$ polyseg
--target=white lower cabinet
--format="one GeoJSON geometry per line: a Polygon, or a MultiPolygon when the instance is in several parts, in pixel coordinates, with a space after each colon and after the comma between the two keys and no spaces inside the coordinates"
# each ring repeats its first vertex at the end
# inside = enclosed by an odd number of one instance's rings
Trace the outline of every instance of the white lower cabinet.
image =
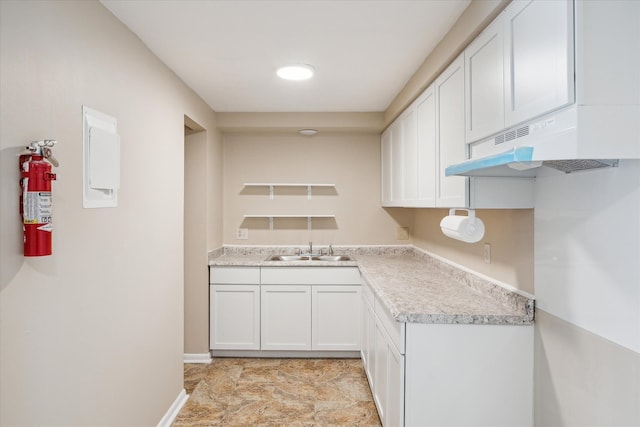
{"type": "Polygon", "coordinates": [[[373,293],[368,285],[362,285],[362,316],[361,339],[361,359],[362,359],[366,375],[370,384],[373,384],[374,379],[375,357],[375,328],[374,299],[373,293]]]}
{"type": "Polygon", "coordinates": [[[406,426],[411,427],[515,426],[524,427],[533,426],[533,326],[436,324],[409,323],[395,322],[381,302],[373,297],[373,292],[363,279],[363,296],[362,359],[382,424],[386,427],[406,426]]]}
{"type": "Polygon", "coordinates": [[[364,284],[362,290],[363,317],[362,334],[362,346],[361,353],[366,375],[369,381],[376,406],[383,426],[404,426],[404,418],[405,358],[402,353],[404,349],[404,324],[395,322],[399,327],[390,324],[390,315],[382,305],[376,301],[371,290],[368,285],[364,284]]]}
{"type": "Polygon", "coordinates": [[[261,350],[311,350],[311,287],[300,285],[261,285],[261,350]]]}
{"type": "Polygon", "coordinates": [[[405,358],[394,345],[392,341],[379,318],[375,317],[374,360],[375,365],[373,394],[378,410],[381,421],[384,426],[402,426],[404,422],[404,380],[405,358]]]}
{"type": "Polygon", "coordinates": [[[260,348],[260,301],[259,268],[212,268],[210,270],[210,349],[217,350],[256,350],[260,348]]]}
{"type": "Polygon", "coordinates": [[[357,267],[263,267],[261,271],[262,303],[262,338],[261,349],[267,350],[356,351],[360,351],[360,277],[357,267]]]}
{"type": "Polygon", "coordinates": [[[325,285],[323,286],[312,286],[312,350],[343,351],[359,351],[361,346],[360,341],[361,313],[361,285],[325,285]]]}
{"type": "Polygon", "coordinates": [[[210,350],[339,351],[360,352],[361,306],[360,274],[357,267],[210,267],[210,350]]]}

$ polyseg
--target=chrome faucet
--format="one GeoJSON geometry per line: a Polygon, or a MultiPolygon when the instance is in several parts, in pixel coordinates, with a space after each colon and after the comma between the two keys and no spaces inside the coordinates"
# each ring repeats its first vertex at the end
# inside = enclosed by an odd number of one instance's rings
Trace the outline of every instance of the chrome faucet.
{"type": "Polygon", "coordinates": [[[309,253],[310,255],[313,254],[313,246],[311,240],[309,243],[309,253]]]}
{"type": "Polygon", "coordinates": [[[331,256],[333,256],[333,249],[332,244],[329,244],[328,254],[331,256]]]}

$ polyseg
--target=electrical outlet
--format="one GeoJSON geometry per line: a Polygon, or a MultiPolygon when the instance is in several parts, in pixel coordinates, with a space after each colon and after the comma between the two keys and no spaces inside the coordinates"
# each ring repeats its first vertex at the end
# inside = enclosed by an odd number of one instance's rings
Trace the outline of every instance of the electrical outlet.
{"type": "Polygon", "coordinates": [[[484,246],[484,261],[486,264],[490,264],[491,262],[491,246],[489,243],[485,243],[484,246]]]}
{"type": "Polygon", "coordinates": [[[241,240],[247,240],[248,238],[248,229],[246,228],[238,228],[237,231],[236,235],[236,239],[241,240]]]}
{"type": "Polygon", "coordinates": [[[409,238],[409,228],[407,227],[398,227],[397,232],[397,240],[408,240],[409,238]]]}

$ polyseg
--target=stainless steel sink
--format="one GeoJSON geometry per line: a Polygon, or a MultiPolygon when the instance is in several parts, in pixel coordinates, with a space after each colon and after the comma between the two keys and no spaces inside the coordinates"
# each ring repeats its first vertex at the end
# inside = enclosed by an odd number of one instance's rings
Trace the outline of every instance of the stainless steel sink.
{"type": "Polygon", "coordinates": [[[331,262],[348,261],[352,261],[352,258],[350,256],[338,255],[317,255],[270,255],[265,261],[289,261],[287,262],[296,261],[327,261],[331,262]]]}
{"type": "Polygon", "coordinates": [[[349,256],[339,255],[328,255],[326,256],[321,256],[317,257],[318,260],[323,261],[350,261],[353,259],[349,256]]]}

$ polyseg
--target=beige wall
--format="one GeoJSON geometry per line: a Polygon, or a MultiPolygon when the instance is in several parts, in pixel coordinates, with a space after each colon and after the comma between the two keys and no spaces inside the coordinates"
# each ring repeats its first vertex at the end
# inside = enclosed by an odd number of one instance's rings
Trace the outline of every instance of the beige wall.
{"type": "Polygon", "coordinates": [[[218,127],[223,133],[274,132],[296,132],[301,129],[317,129],[326,132],[355,132],[364,133],[381,132],[384,124],[384,114],[380,112],[351,112],[333,113],[329,112],[309,113],[296,112],[292,113],[234,113],[222,112],[217,114],[218,127]]]}
{"type": "MultiPolygon", "coordinates": [[[[0,1],[0,79],[2,95],[0,109],[1,195],[0,352],[0,424],[8,426],[130,425],[143,426],[156,425],[183,388],[183,196],[184,114],[208,129],[215,129],[215,114],[98,2],[84,1],[0,1]],[[53,137],[59,140],[55,153],[60,162],[57,181],[53,183],[54,203],[54,254],[49,257],[25,259],[22,255],[18,197],[17,155],[30,140],[53,137]],[[117,208],[82,209],[82,104],[116,117],[122,141],[120,202],[117,208]]],[[[206,226],[209,246],[221,245],[219,213],[213,212],[206,226]]],[[[212,165],[220,161],[220,142],[216,132],[207,132],[212,165]]],[[[220,194],[217,181],[210,194],[220,194]]]]}
{"type": "Polygon", "coordinates": [[[291,245],[307,244],[311,240],[317,245],[340,244],[407,244],[396,239],[397,225],[409,226],[412,213],[401,209],[387,211],[380,206],[380,154],[379,135],[371,133],[322,132],[312,137],[305,137],[296,132],[282,133],[231,134],[224,135],[224,244],[291,245]],[[317,220],[312,231],[307,231],[306,220],[275,220],[276,230],[269,231],[267,220],[243,220],[244,214],[309,214],[335,214],[335,220],[317,220]],[[267,188],[243,188],[245,182],[327,183],[336,184],[335,190],[313,189],[312,200],[307,199],[306,188],[296,189],[277,188],[274,200],[269,200],[267,188]],[[249,240],[237,240],[235,233],[238,227],[249,228],[249,240]]]}
{"type": "Polygon", "coordinates": [[[385,126],[389,124],[426,88],[503,9],[509,4],[512,0],[473,0],[454,25],[451,30],[447,33],[412,76],[404,87],[396,96],[386,110],[384,116],[385,126]]]}
{"type": "Polygon", "coordinates": [[[533,272],[534,268],[533,257],[534,246],[533,242],[533,209],[509,210],[477,210],[476,215],[485,223],[485,236],[480,242],[472,244],[462,242],[446,237],[440,230],[439,223],[449,212],[445,209],[416,209],[414,219],[412,234],[413,242],[416,246],[443,257],[477,272],[515,287],[534,295],[533,272]],[[484,263],[484,243],[491,244],[491,264],[484,263]]]}
{"type": "Polygon", "coordinates": [[[535,372],[534,413],[535,425],[540,427],[557,426],[631,427],[640,425],[640,354],[619,345],[537,308],[535,318],[535,372]]]}

